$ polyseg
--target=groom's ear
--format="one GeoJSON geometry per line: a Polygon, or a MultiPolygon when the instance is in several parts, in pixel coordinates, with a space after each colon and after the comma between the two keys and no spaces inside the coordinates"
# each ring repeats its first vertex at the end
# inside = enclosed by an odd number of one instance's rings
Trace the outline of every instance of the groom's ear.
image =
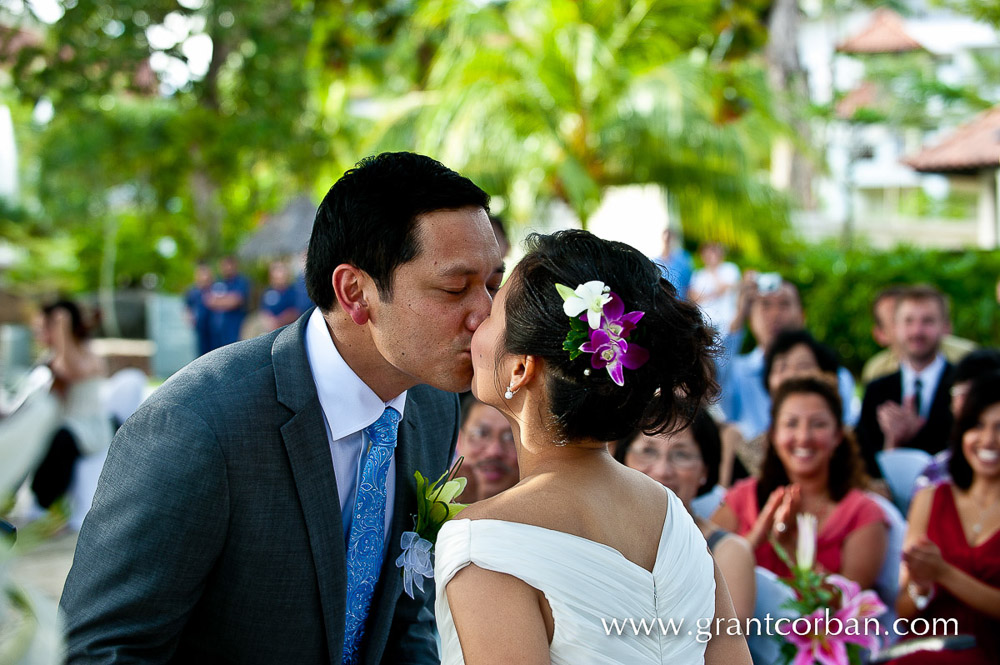
{"type": "Polygon", "coordinates": [[[333,287],[337,300],[341,307],[357,325],[365,325],[369,319],[368,303],[365,297],[365,285],[370,279],[366,273],[358,268],[349,264],[340,264],[334,270],[331,278],[333,287]]]}

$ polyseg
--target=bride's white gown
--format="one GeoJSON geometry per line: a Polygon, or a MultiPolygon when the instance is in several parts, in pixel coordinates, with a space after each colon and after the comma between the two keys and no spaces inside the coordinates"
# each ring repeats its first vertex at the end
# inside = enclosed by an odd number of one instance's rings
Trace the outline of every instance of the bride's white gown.
{"type": "Polygon", "coordinates": [[[442,526],[435,548],[436,613],[442,648],[442,665],[465,664],[444,588],[460,569],[472,563],[484,569],[509,574],[543,592],[551,607],[555,626],[550,651],[552,664],[686,665],[703,662],[707,629],[715,614],[714,564],[702,535],[680,500],[668,490],[668,508],[652,573],[635,564],[611,547],[574,535],[537,526],[496,520],[453,520],[442,526]],[[623,632],[605,630],[615,621],[634,619],[639,635],[628,622],[623,632]],[[654,625],[648,636],[639,623],[644,619],[654,625]],[[657,619],[661,619],[666,631],[661,630],[657,619]],[[680,627],[675,632],[668,622],[680,627]],[[699,619],[703,633],[699,639],[699,619]]]}

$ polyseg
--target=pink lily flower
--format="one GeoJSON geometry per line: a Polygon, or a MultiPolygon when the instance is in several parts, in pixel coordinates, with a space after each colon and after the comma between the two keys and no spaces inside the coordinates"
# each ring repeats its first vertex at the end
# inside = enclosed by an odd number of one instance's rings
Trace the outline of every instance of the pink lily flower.
{"type": "Polygon", "coordinates": [[[810,624],[817,627],[818,631],[810,634],[802,635],[789,631],[785,638],[797,648],[797,654],[790,665],[812,665],[816,663],[823,665],[850,665],[844,635],[840,634],[833,635],[828,633],[825,627],[825,608],[821,608],[804,618],[809,620],[810,624]]]}

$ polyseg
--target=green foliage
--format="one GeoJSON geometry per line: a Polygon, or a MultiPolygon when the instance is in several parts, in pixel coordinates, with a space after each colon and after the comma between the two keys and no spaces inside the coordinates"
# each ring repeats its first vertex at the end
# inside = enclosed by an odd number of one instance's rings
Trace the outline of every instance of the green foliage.
{"type": "Polygon", "coordinates": [[[1000,29],[1000,4],[993,0],[939,0],[934,4],[940,4],[960,13],[966,14],[976,19],[990,24],[999,29],[1000,29]]]}
{"type": "Polygon", "coordinates": [[[789,262],[758,266],[763,269],[776,269],[799,286],[806,309],[807,325],[814,334],[837,352],[845,366],[858,376],[865,361],[880,350],[871,337],[872,320],[871,305],[877,292],[890,285],[924,283],[935,285],[951,298],[953,333],[983,345],[1000,346],[1000,308],[996,300],[997,277],[1000,273],[1000,253],[981,251],[956,252],[899,247],[885,252],[862,248],[845,251],[833,241],[810,247],[804,247],[789,262]]]}
{"type": "Polygon", "coordinates": [[[309,61],[312,6],[290,2],[205,2],[80,0],[67,6],[63,17],[45,29],[42,44],[21,50],[13,67],[14,96],[25,106],[44,98],[55,108],[52,121],[41,127],[21,118],[16,127],[19,139],[29,147],[24,157],[27,218],[18,223],[26,245],[42,237],[74,246],[78,259],[73,282],[59,280],[60,271],[43,251],[32,254],[32,266],[20,266],[13,276],[21,280],[34,272],[51,273],[60,288],[105,288],[138,282],[145,273],[155,272],[169,289],[178,289],[189,280],[193,263],[203,256],[215,256],[234,249],[263,213],[278,209],[294,195],[313,186],[314,161],[331,148],[315,128],[319,121],[309,61]],[[148,68],[151,60],[168,62],[187,76],[158,86],[148,68]],[[199,41],[212,49],[207,71],[197,71],[191,46],[199,41]],[[149,29],[165,22],[176,39],[151,43],[149,29]],[[177,244],[178,254],[162,256],[155,249],[160,238],[177,244]]]}
{"type": "Polygon", "coordinates": [[[370,151],[410,148],[434,156],[474,178],[497,197],[497,207],[519,224],[536,218],[551,199],[564,200],[586,224],[608,186],[635,183],[660,183],[675,196],[683,223],[693,236],[723,240],[755,256],[763,255],[787,224],[787,206],[763,178],[769,137],[785,129],[774,118],[763,68],[754,62],[709,58],[720,37],[716,29],[728,30],[754,15],[694,0],[661,0],[632,4],[562,0],[544,3],[522,0],[481,5],[455,0],[424,3],[412,19],[411,32],[435,44],[426,75],[406,96],[379,97],[383,118],[373,126],[370,151]]]}

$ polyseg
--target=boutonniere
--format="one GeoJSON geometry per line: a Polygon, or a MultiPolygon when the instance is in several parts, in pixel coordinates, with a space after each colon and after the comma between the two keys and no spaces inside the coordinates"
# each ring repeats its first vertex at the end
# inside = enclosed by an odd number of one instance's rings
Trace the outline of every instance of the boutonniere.
{"type": "Polygon", "coordinates": [[[456,476],[464,458],[460,457],[453,466],[432,483],[417,470],[414,474],[416,481],[417,511],[414,517],[414,529],[403,533],[401,538],[402,554],[396,559],[396,566],[402,569],[405,593],[414,598],[413,583],[423,592],[425,579],[433,578],[432,552],[439,532],[444,523],[451,519],[468,505],[453,501],[466,488],[467,478],[456,476]]]}

